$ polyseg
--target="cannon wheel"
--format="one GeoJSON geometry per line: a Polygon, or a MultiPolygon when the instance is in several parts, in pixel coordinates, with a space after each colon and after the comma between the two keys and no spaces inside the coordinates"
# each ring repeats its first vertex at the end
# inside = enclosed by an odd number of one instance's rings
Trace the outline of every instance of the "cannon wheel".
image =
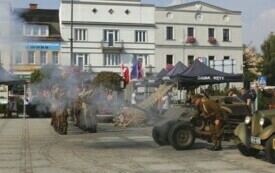
{"type": "Polygon", "coordinates": [[[177,121],[177,119],[173,120],[163,120],[159,122],[153,127],[152,132],[152,136],[155,142],[161,146],[165,145],[169,145],[168,135],[169,131],[169,130],[177,121]]]}
{"type": "Polygon", "coordinates": [[[154,126],[152,130],[152,136],[154,140],[157,144],[161,146],[168,145],[169,145],[168,138],[166,141],[165,139],[161,140],[160,135],[160,131],[158,126],[154,126]]]}
{"type": "Polygon", "coordinates": [[[265,150],[266,158],[270,163],[275,164],[275,134],[273,134],[267,141],[265,144],[265,150]]]}
{"type": "Polygon", "coordinates": [[[237,147],[241,154],[245,156],[256,156],[259,152],[259,150],[252,148],[248,148],[243,144],[241,143],[237,145],[237,147]]]}
{"type": "Polygon", "coordinates": [[[175,124],[170,128],[168,136],[169,142],[176,150],[184,150],[189,149],[193,146],[195,139],[195,133],[193,129],[188,124],[181,122],[179,122],[175,124]]]}

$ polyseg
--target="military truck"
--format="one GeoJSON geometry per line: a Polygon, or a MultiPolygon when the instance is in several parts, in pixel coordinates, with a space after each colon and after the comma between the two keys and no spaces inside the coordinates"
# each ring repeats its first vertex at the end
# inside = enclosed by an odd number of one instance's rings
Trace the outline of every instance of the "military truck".
{"type": "MultiPolygon", "coordinates": [[[[178,118],[165,119],[156,124],[153,128],[152,133],[155,142],[160,145],[169,145],[173,146],[177,150],[183,150],[188,149],[192,147],[196,138],[198,138],[211,142],[210,122],[206,119],[204,119],[202,115],[201,118],[195,122],[189,122],[192,115],[193,108],[189,107],[188,110],[184,111],[178,118]]],[[[251,115],[251,111],[249,106],[242,102],[239,98],[235,97],[224,96],[222,97],[210,97],[221,105],[223,113],[227,118],[225,122],[224,131],[222,135],[224,141],[230,141],[234,136],[234,130],[238,124],[244,121],[245,117],[251,115]]]]}
{"type": "Polygon", "coordinates": [[[239,150],[242,155],[247,156],[255,156],[261,151],[265,151],[265,155],[267,160],[271,163],[275,164],[275,109],[271,109],[273,110],[266,110],[257,112],[252,116],[248,116],[246,117],[244,122],[240,123],[235,130],[234,133],[237,137],[236,143],[239,150]]]}

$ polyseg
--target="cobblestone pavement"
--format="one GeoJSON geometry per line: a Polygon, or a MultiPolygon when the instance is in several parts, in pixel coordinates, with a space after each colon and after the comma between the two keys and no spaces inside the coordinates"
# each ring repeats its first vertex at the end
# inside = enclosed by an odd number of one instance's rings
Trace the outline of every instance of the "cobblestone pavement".
{"type": "Polygon", "coordinates": [[[99,124],[99,133],[93,134],[83,133],[70,125],[69,134],[66,136],[61,136],[55,133],[50,126],[50,119],[0,119],[0,173],[101,173],[166,173],[170,172],[177,173],[203,173],[207,172],[232,173],[250,173],[274,173],[275,166],[265,161],[263,153],[256,158],[241,156],[232,144],[224,144],[224,150],[220,152],[212,152],[205,149],[209,145],[201,141],[197,141],[194,149],[186,151],[177,151],[169,146],[161,147],[154,143],[151,137],[151,128],[136,128],[122,129],[113,127],[109,124],[99,124]]]}

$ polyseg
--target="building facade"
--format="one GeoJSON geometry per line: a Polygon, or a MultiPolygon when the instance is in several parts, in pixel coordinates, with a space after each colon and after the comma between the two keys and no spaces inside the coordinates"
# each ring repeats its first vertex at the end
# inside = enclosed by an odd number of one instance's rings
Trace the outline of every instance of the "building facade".
{"type": "Polygon", "coordinates": [[[38,9],[36,4],[30,4],[29,9],[15,9],[14,13],[19,16],[21,25],[21,38],[18,40],[16,45],[14,45],[12,63],[12,69],[13,73],[19,76],[20,78],[29,80],[30,74],[36,69],[41,68],[42,66],[47,64],[60,65],[62,60],[60,54],[62,38],[60,33],[59,10],[38,9]]]}
{"type": "Polygon", "coordinates": [[[120,72],[120,66],[122,62],[125,65],[133,63],[136,59],[143,63],[147,67],[147,71],[154,68],[155,60],[155,9],[154,5],[141,4],[140,0],[82,0],[74,1],[73,7],[71,1],[69,0],[62,0],[60,9],[62,37],[64,41],[62,45],[62,65],[68,65],[77,66],[86,71],[90,70],[94,72],[107,71],[120,72]],[[73,55],[71,56],[70,44],[71,32],[73,33],[73,55]],[[71,16],[71,6],[73,9],[73,21],[71,16]],[[72,20],[73,22],[73,30],[71,30],[72,20]]]}
{"type": "Polygon", "coordinates": [[[206,64],[221,71],[233,73],[242,73],[242,64],[243,48],[242,35],[241,12],[237,11],[232,11],[198,1],[194,2],[166,7],[156,7],[156,35],[159,36],[155,38],[156,48],[156,60],[155,61],[156,71],[159,71],[168,64],[172,64],[173,65],[180,61],[189,66],[197,58],[206,64]]]}

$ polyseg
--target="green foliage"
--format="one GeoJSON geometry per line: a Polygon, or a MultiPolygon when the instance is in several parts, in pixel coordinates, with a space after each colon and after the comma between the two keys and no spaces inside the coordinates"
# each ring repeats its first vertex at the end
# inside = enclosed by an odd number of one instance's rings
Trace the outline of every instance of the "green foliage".
{"type": "Polygon", "coordinates": [[[102,72],[98,73],[94,80],[91,82],[98,87],[103,87],[110,88],[116,90],[120,90],[120,84],[121,80],[122,80],[120,75],[116,73],[112,72],[102,72]]]}
{"type": "Polygon", "coordinates": [[[42,81],[44,77],[44,75],[40,69],[36,69],[31,75],[30,82],[33,84],[38,83],[42,81]]]}
{"type": "Polygon", "coordinates": [[[264,42],[261,46],[262,51],[263,53],[264,61],[262,71],[263,75],[267,76],[267,81],[268,85],[275,85],[275,69],[274,71],[275,63],[275,36],[272,32],[267,39],[264,42]]]}
{"type": "Polygon", "coordinates": [[[243,59],[243,75],[244,79],[243,80],[244,84],[244,88],[250,88],[250,82],[255,81],[253,80],[257,80],[258,76],[249,69],[253,68],[257,68],[253,66],[251,66],[251,61],[250,59],[254,57],[250,57],[247,53],[246,55],[245,50],[247,48],[245,44],[243,47],[244,48],[243,59]]]}
{"type": "Polygon", "coordinates": [[[258,108],[259,110],[263,110],[268,109],[268,106],[270,102],[270,99],[267,97],[263,96],[262,92],[259,90],[258,93],[258,108]]]}

